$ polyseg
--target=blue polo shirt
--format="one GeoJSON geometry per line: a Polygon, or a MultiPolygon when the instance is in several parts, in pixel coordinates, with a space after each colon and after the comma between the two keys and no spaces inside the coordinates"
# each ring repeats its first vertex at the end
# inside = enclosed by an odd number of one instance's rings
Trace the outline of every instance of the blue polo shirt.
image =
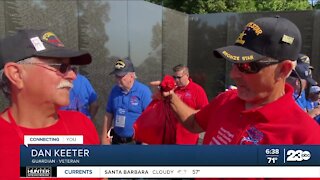
{"type": "MultiPolygon", "coordinates": [[[[307,104],[307,110],[309,111],[317,107],[318,105],[319,107],[319,102],[317,101],[312,101],[308,99],[306,100],[307,104]]],[[[318,123],[319,125],[320,123],[320,115],[317,116],[312,119],[315,119],[318,123]]]]}
{"type": "Polygon", "coordinates": [[[294,92],[293,96],[294,100],[297,96],[298,98],[295,100],[298,105],[305,111],[307,111],[307,103],[306,99],[305,90],[302,91],[300,97],[298,93],[294,92]]]}
{"type": "Polygon", "coordinates": [[[114,129],[117,134],[121,137],[132,137],[134,132],[133,125],[136,120],[140,115],[144,111],[151,101],[152,94],[150,88],[136,80],[133,85],[129,92],[124,91],[117,85],[113,87],[108,99],[108,102],[106,108],[106,112],[113,114],[114,125],[114,129]]]}
{"type": "Polygon", "coordinates": [[[77,111],[81,112],[91,119],[91,115],[89,111],[89,107],[91,103],[97,101],[97,94],[88,79],[84,76],[78,73],[76,78],[73,82],[73,87],[70,91],[70,104],[67,106],[61,107],[62,110],[66,110],[77,111]]]}

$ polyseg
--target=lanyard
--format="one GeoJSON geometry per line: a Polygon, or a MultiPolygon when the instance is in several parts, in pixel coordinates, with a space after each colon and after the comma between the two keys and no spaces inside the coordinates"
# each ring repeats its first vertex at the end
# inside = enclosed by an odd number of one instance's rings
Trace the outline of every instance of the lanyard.
{"type": "MultiPolygon", "coordinates": [[[[24,144],[24,134],[21,129],[16,123],[13,117],[11,112],[11,108],[8,108],[7,111],[9,120],[13,126],[13,127],[16,131],[19,137],[22,141],[24,144]]],[[[66,134],[70,134],[69,131],[69,130],[66,125],[64,121],[62,121],[62,123],[66,131],[66,134]]],[[[46,178],[39,178],[39,180],[43,180],[46,178]]],[[[59,119],[61,120],[60,116],[59,119]]]]}
{"type": "Polygon", "coordinates": [[[22,141],[23,143],[24,141],[24,135],[22,131],[16,123],[13,117],[11,112],[11,108],[8,108],[7,111],[9,120],[13,126],[17,133],[19,137],[22,141]]]}
{"type": "MultiPolygon", "coordinates": [[[[13,117],[11,112],[11,108],[9,108],[7,109],[8,115],[9,121],[10,121],[13,126],[13,127],[16,131],[19,137],[22,141],[23,143],[24,141],[24,134],[21,129],[16,123],[16,122],[13,117]]],[[[61,121],[63,126],[65,130],[65,134],[70,134],[69,130],[65,123],[59,115],[60,122],[61,121]]]]}

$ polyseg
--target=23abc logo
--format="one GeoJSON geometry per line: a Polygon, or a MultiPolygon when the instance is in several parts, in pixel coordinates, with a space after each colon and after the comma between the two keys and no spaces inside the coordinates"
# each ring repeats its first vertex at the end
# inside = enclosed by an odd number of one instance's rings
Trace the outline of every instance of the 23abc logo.
{"type": "Polygon", "coordinates": [[[309,151],[297,150],[288,150],[287,153],[287,161],[298,161],[298,162],[302,161],[306,161],[310,159],[311,157],[311,153],[309,151]]]}

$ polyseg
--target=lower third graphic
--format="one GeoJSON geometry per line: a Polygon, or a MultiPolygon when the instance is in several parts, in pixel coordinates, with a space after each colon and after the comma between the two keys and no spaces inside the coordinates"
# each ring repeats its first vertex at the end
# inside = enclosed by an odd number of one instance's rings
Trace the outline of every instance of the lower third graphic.
{"type": "Polygon", "coordinates": [[[289,161],[296,161],[298,162],[303,161],[308,161],[311,157],[311,153],[309,151],[299,150],[288,150],[286,154],[287,156],[286,160],[289,161]]]}
{"type": "Polygon", "coordinates": [[[44,166],[40,166],[36,167],[34,166],[32,167],[26,167],[26,177],[52,177],[52,171],[51,167],[44,166]]]}

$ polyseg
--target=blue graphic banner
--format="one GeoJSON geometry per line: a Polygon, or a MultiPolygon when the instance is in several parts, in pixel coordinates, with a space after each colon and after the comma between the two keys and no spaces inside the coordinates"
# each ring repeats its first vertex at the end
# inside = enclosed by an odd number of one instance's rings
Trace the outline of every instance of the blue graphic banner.
{"type": "Polygon", "coordinates": [[[83,145],[61,146],[54,146],[50,145],[44,146],[36,146],[32,145],[28,146],[21,145],[20,150],[20,167],[45,166],[55,167],[58,166],[169,166],[258,166],[320,166],[320,146],[280,146],[276,145],[268,146],[241,146],[237,145],[219,146],[189,146],[167,145],[99,145],[93,146],[83,145]]]}

